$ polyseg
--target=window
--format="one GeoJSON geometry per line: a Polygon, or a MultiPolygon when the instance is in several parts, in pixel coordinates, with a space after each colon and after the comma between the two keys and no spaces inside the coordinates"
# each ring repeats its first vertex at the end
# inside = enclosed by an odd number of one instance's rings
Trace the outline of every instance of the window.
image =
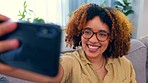
{"type": "MultiPolygon", "coordinates": [[[[50,23],[50,22],[58,24],[62,26],[66,26],[64,25],[66,24],[68,19],[68,15],[69,9],[68,0],[51,0],[53,1],[49,0],[26,0],[27,6],[27,8],[33,10],[33,13],[31,13],[30,18],[32,18],[32,19],[36,17],[42,18],[46,21],[44,22],[50,23]]],[[[1,0],[0,7],[0,13],[9,17],[13,20],[17,20],[16,21],[20,18],[18,15],[19,14],[19,10],[22,11],[23,11],[23,4],[25,0],[3,0],[2,2],[1,0]]]]}
{"type": "MultiPolygon", "coordinates": [[[[46,23],[50,23],[50,22],[58,24],[64,27],[67,23],[69,18],[69,14],[76,9],[81,5],[87,3],[93,3],[100,4],[104,2],[104,0],[26,0],[27,4],[27,8],[33,10],[33,12],[29,17],[29,18],[33,18],[32,19],[36,17],[42,18],[44,19],[46,23]]],[[[17,21],[20,17],[18,16],[19,12],[19,10],[22,11],[23,9],[23,4],[25,0],[3,0],[2,2],[1,0],[0,7],[0,13],[5,15],[11,18],[13,19],[11,20],[15,20],[17,21]]],[[[106,0],[106,5],[110,6],[112,2],[112,1],[116,1],[114,0],[106,0]]]]}

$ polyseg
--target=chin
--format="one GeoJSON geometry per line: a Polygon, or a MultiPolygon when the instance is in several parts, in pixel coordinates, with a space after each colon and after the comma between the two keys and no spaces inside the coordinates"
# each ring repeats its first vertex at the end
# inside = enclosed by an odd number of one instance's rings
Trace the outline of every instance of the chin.
{"type": "Polygon", "coordinates": [[[93,52],[95,51],[91,51],[87,50],[88,51],[85,51],[87,57],[91,58],[95,58],[99,56],[101,54],[97,51],[93,52]]]}

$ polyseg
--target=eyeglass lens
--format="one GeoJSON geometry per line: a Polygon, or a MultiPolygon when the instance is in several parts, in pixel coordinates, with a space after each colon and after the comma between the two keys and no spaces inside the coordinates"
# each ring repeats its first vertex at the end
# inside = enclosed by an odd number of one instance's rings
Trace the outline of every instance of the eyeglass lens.
{"type": "Polygon", "coordinates": [[[83,36],[84,38],[89,39],[95,34],[98,40],[101,41],[106,41],[109,35],[107,32],[93,32],[93,31],[89,29],[85,29],[83,32],[83,36]]]}

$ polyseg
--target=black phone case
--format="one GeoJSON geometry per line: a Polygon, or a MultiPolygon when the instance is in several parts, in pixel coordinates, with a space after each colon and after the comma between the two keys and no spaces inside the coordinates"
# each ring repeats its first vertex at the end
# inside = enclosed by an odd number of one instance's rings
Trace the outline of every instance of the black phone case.
{"type": "Polygon", "coordinates": [[[34,72],[49,76],[56,76],[58,72],[59,60],[60,53],[61,39],[61,31],[60,26],[53,24],[42,24],[24,23],[19,23],[18,21],[18,29],[13,32],[2,37],[0,37],[0,40],[10,39],[11,38],[15,38],[19,40],[20,41],[20,45],[17,49],[1,53],[0,56],[0,61],[4,63],[15,67],[20,68],[34,72]]]}

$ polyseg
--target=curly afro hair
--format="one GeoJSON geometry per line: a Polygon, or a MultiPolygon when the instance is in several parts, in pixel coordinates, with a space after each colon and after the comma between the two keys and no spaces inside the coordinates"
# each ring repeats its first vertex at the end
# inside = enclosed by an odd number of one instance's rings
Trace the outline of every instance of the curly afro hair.
{"type": "Polygon", "coordinates": [[[111,57],[116,58],[120,56],[121,57],[128,54],[129,48],[130,50],[130,45],[131,33],[133,26],[132,24],[126,16],[120,11],[114,8],[108,7],[103,8],[105,9],[108,15],[109,15],[111,20],[112,20],[112,30],[110,38],[111,38],[112,42],[110,42],[111,48],[112,49],[111,52],[107,52],[106,51],[107,55],[113,56],[111,57]]]}

